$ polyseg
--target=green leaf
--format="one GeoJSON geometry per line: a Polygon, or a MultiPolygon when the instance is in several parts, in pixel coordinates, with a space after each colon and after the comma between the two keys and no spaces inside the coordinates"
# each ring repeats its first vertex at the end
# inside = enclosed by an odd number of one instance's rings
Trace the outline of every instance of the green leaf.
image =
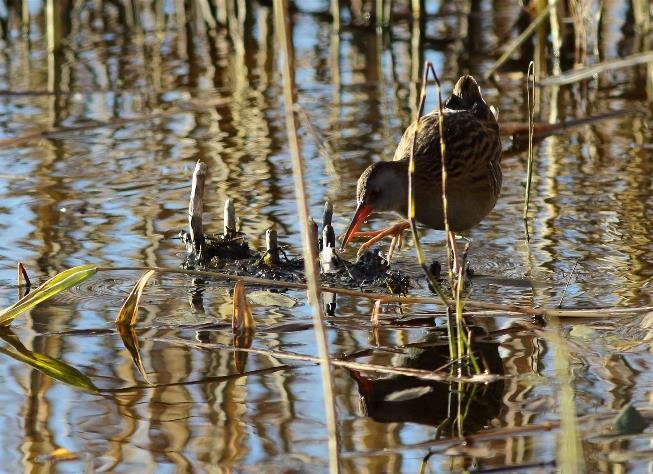
{"type": "Polygon", "coordinates": [[[66,270],[56,275],[47,281],[35,290],[26,295],[13,305],[0,312],[0,326],[8,326],[17,316],[65,290],[75,286],[89,278],[96,273],[97,267],[93,264],[86,264],[66,270]]]}
{"type": "Polygon", "coordinates": [[[7,355],[21,362],[28,364],[46,375],[75,388],[90,393],[98,393],[99,391],[89,378],[77,369],[61,361],[44,354],[30,351],[26,348],[10,330],[4,329],[0,337],[16,349],[16,351],[6,347],[0,347],[0,353],[7,355]]]}
{"type": "Polygon", "coordinates": [[[637,409],[630,404],[627,404],[620,412],[615,419],[613,425],[615,432],[620,435],[640,434],[649,424],[642,416],[637,409]]]}

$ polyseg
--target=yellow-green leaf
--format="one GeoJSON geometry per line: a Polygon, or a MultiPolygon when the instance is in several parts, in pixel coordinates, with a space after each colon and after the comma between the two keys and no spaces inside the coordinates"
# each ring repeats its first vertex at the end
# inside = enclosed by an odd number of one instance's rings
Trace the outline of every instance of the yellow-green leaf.
{"type": "Polygon", "coordinates": [[[118,326],[135,326],[137,321],[137,317],[140,299],[144,290],[144,288],[147,282],[156,272],[154,270],[150,270],[141,276],[124,302],[117,316],[115,321],[118,326]]]}
{"type": "Polygon", "coordinates": [[[89,278],[96,273],[97,267],[93,264],[86,264],[66,270],[56,275],[47,281],[35,290],[25,296],[13,305],[0,312],[0,326],[8,326],[17,316],[65,290],[75,286],[89,278]]]}

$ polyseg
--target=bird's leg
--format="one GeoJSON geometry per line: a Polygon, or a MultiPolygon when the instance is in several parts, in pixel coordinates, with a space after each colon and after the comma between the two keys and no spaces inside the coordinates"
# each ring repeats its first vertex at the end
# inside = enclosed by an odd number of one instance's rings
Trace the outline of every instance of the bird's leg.
{"type": "Polygon", "coordinates": [[[409,228],[409,222],[399,222],[385,229],[378,231],[357,232],[353,234],[353,237],[371,237],[368,241],[362,244],[357,253],[359,255],[376,243],[386,237],[391,236],[393,237],[393,241],[389,255],[391,255],[393,250],[397,247],[397,244],[403,242],[401,237],[404,231],[409,228]]]}
{"type": "Polygon", "coordinates": [[[450,231],[448,237],[452,252],[452,271],[455,279],[457,277],[459,269],[460,263],[458,257],[458,253],[456,249],[456,245],[455,236],[454,232],[450,231]]]}
{"type": "Polygon", "coordinates": [[[401,248],[403,243],[403,234],[393,235],[387,254],[387,261],[390,262],[395,249],[397,248],[401,248]]]}

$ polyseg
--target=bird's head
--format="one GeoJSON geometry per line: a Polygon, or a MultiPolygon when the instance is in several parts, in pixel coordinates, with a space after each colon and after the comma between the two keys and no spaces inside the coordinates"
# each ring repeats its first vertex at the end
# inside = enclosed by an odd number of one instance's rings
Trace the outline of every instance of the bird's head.
{"type": "Polygon", "coordinates": [[[353,218],[345,234],[340,250],[344,250],[351,238],[358,228],[372,212],[396,212],[404,214],[407,207],[407,170],[404,163],[394,161],[392,162],[378,162],[371,165],[362,173],[358,180],[357,187],[357,208],[353,218]]]}

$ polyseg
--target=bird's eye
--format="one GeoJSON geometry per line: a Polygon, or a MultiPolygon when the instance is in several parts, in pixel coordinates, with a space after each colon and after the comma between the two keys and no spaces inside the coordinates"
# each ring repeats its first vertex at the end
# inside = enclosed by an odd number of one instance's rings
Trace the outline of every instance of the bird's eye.
{"type": "Polygon", "coordinates": [[[380,192],[380,190],[378,189],[372,189],[369,194],[369,196],[372,200],[373,199],[379,196],[380,192]]]}

